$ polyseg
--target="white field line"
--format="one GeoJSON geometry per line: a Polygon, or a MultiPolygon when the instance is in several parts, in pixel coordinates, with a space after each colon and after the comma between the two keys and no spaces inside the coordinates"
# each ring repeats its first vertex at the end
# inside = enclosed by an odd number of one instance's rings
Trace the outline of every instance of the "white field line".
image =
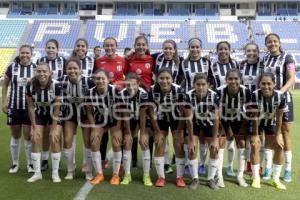
{"type": "Polygon", "coordinates": [[[88,180],[80,189],[76,195],[73,200],[85,200],[89,193],[92,189],[94,186],[95,185],[91,184],[88,180]]]}

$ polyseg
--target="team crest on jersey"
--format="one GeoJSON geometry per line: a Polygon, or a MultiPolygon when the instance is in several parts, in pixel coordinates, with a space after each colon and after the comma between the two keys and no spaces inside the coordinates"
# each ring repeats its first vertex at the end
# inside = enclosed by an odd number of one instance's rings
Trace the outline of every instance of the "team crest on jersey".
{"type": "Polygon", "coordinates": [[[142,72],[142,70],[141,69],[137,69],[136,72],[136,73],[140,75],[142,72]]]}
{"type": "Polygon", "coordinates": [[[63,67],[63,65],[61,61],[58,61],[57,64],[59,69],[62,69],[63,67]]]}
{"type": "Polygon", "coordinates": [[[147,69],[150,69],[151,66],[150,63],[146,63],[145,66],[147,69]]]}
{"type": "Polygon", "coordinates": [[[255,80],[254,79],[252,76],[248,76],[248,80],[251,81],[255,80]]]}

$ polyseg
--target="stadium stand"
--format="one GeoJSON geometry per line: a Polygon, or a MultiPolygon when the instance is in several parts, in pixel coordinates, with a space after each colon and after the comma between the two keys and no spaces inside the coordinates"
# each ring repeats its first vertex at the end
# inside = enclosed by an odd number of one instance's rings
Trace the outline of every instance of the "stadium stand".
{"type": "Polygon", "coordinates": [[[12,47],[14,48],[18,47],[20,40],[21,37],[25,29],[28,22],[24,20],[0,20],[0,30],[1,28],[0,35],[0,47],[12,47]]]}
{"type": "Polygon", "coordinates": [[[2,76],[3,75],[5,71],[7,66],[8,66],[12,59],[13,54],[14,56],[15,49],[13,48],[0,48],[0,76],[2,76]]]}

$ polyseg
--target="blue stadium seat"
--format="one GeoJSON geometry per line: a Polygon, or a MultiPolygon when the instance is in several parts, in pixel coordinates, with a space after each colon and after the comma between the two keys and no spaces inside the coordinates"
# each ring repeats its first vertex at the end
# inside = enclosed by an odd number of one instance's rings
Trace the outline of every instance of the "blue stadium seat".
{"type": "Polygon", "coordinates": [[[1,28],[0,35],[0,47],[10,47],[14,48],[18,47],[20,40],[28,23],[26,20],[0,20],[0,30],[1,28]]]}

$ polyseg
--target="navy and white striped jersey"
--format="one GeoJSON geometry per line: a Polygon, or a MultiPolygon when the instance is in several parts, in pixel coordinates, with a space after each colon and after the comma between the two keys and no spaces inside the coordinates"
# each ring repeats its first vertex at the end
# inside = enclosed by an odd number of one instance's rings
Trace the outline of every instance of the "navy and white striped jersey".
{"type": "Polygon", "coordinates": [[[189,90],[186,95],[185,102],[186,103],[188,103],[191,107],[193,111],[193,122],[199,125],[202,124],[205,126],[213,126],[213,122],[215,115],[215,111],[218,110],[219,102],[219,98],[216,92],[213,91],[209,89],[206,96],[201,99],[198,98],[195,89],[189,90]]]}
{"type": "Polygon", "coordinates": [[[177,63],[173,60],[169,60],[165,59],[164,54],[165,53],[157,53],[152,55],[155,61],[155,65],[154,72],[156,75],[158,71],[162,68],[167,68],[171,69],[172,73],[173,81],[174,83],[178,83],[179,76],[180,76],[182,72],[181,73],[181,68],[180,66],[183,59],[182,58],[181,56],[179,59],[179,63],[175,64],[177,63]]]}
{"type": "Polygon", "coordinates": [[[33,101],[35,105],[35,113],[38,115],[49,115],[50,113],[51,106],[54,102],[56,99],[60,99],[62,94],[61,91],[61,83],[53,79],[51,84],[49,88],[45,89],[42,89],[38,92],[33,90],[33,85],[32,83],[28,83],[27,85],[26,92],[27,97],[32,98],[33,101]]]}
{"type": "Polygon", "coordinates": [[[286,83],[288,79],[287,74],[288,68],[287,70],[287,65],[295,62],[292,56],[292,55],[285,53],[281,53],[281,54],[277,56],[273,56],[269,54],[265,55],[263,59],[264,65],[264,72],[270,72],[274,74],[275,75],[276,85],[276,89],[281,89],[286,83]]]}
{"type": "Polygon", "coordinates": [[[230,62],[226,64],[222,64],[218,61],[212,64],[211,67],[212,74],[213,78],[213,82],[214,88],[217,88],[225,84],[226,84],[226,74],[228,70],[234,68],[238,68],[239,70],[239,64],[234,60],[230,60],[230,62]]]}
{"type": "Polygon", "coordinates": [[[221,119],[227,121],[240,121],[245,113],[244,112],[244,106],[251,101],[251,94],[249,89],[242,85],[240,85],[238,93],[234,95],[233,96],[228,93],[228,86],[226,85],[222,85],[224,86],[219,87],[216,91],[219,96],[220,100],[220,109],[221,119]]]}
{"type": "Polygon", "coordinates": [[[122,107],[129,109],[131,113],[133,121],[134,120],[139,120],[139,109],[142,102],[142,96],[147,94],[147,93],[143,88],[139,87],[135,96],[131,96],[128,91],[127,88],[124,88],[124,89],[120,91],[119,98],[118,96],[119,100],[118,102],[121,104],[123,104],[122,107]]]}
{"type": "Polygon", "coordinates": [[[261,89],[258,89],[252,93],[252,98],[251,100],[254,108],[257,108],[259,112],[260,126],[271,126],[275,125],[276,119],[276,110],[279,109],[284,109],[286,105],[286,99],[284,94],[278,90],[274,90],[273,94],[271,98],[265,98],[262,94],[261,89]]]}
{"type": "Polygon", "coordinates": [[[114,111],[113,109],[117,99],[118,95],[118,91],[114,85],[109,84],[107,90],[104,94],[99,94],[97,90],[96,86],[88,90],[87,93],[85,101],[88,105],[89,106],[91,106],[94,118],[96,122],[106,122],[105,124],[112,121],[114,118],[114,114],[113,116],[114,111]]]}
{"type": "Polygon", "coordinates": [[[81,67],[82,75],[84,76],[91,77],[94,69],[94,65],[95,63],[94,58],[87,56],[83,59],[80,59],[81,67]]]}
{"type": "Polygon", "coordinates": [[[185,83],[185,90],[186,92],[192,89],[193,87],[193,82],[194,78],[197,73],[204,73],[208,76],[211,76],[211,73],[209,73],[210,65],[210,61],[203,57],[198,60],[184,60],[182,63],[182,70],[184,75],[185,83]]]}
{"type": "Polygon", "coordinates": [[[6,70],[5,75],[6,79],[10,80],[10,88],[9,99],[8,108],[15,109],[27,109],[26,96],[25,97],[26,90],[26,86],[27,84],[34,75],[36,70],[36,65],[33,63],[27,66],[24,66],[18,63],[13,62],[15,63],[10,64],[6,70]]]}
{"type": "Polygon", "coordinates": [[[163,95],[158,84],[152,85],[148,93],[148,95],[142,95],[142,103],[154,103],[156,107],[156,111],[155,111],[157,114],[158,120],[165,120],[168,122],[173,121],[174,117],[178,117],[180,116],[180,112],[178,109],[177,103],[179,103],[183,101],[185,95],[182,89],[179,85],[173,83],[171,86],[171,90],[167,93],[163,95]]]}
{"type": "Polygon", "coordinates": [[[262,61],[258,61],[258,62],[254,64],[250,64],[245,61],[240,63],[240,72],[242,76],[242,78],[241,83],[245,86],[252,92],[258,89],[258,82],[259,78],[262,73],[263,67],[263,63],[262,61]]]}
{"type": "Polygon", "coordinates": [[[48,63],[52,72],[52,79],[57,80],[63,77],[65,73],[65,65],[66,61],[64,57],[59,56],[52,60],[48,59],[46,55],[45,57],[39,58],[37,62],[37,66],[40,63],[48,63]]]}

